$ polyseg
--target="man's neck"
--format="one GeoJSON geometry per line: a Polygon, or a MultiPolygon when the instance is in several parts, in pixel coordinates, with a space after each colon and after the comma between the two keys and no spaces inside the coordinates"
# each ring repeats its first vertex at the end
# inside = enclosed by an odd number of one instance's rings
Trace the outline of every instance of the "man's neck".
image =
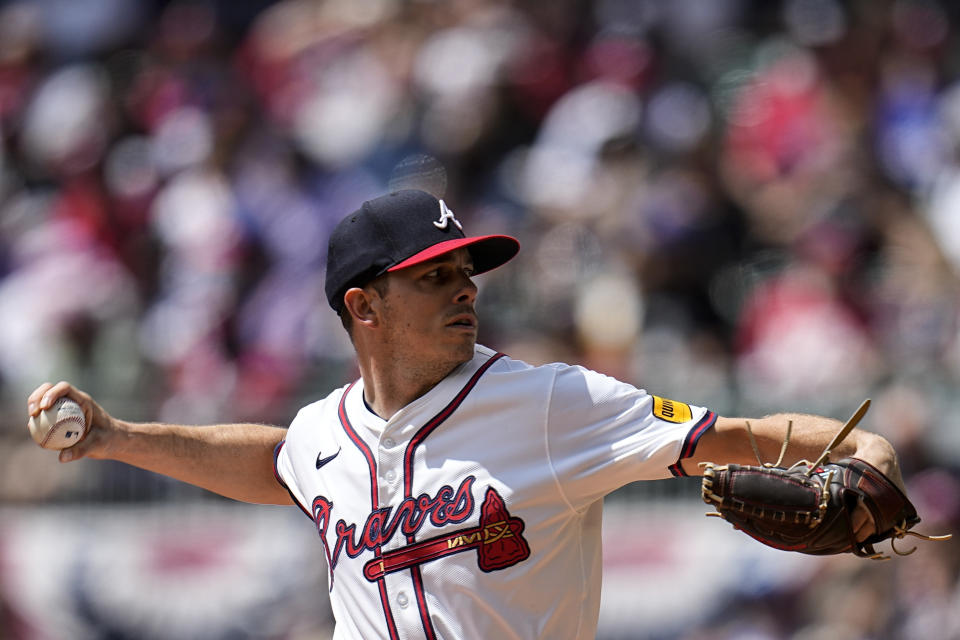
{"type": "Polygon", "coordinates": [[[428,392],[450,374],[461,363],[429,364],[402,362],[392,358],[359,358],[359,367],[364,383],[364,398],[370,409],[384,420],[388,420],[401,409],[428,392]]]}

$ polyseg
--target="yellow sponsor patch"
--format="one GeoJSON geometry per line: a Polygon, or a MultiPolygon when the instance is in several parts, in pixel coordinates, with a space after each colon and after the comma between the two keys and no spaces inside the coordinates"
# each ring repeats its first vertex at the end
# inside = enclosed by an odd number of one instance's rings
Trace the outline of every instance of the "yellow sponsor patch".
{"type": "Polygon", "coordinates": [[[657,396],[653,395],[653,414],[658,418],[665,421],[676,423],[681,423],[686,422],[692,419],[692,413],[689,405],[684,403],[675,401],[657,396]]]}

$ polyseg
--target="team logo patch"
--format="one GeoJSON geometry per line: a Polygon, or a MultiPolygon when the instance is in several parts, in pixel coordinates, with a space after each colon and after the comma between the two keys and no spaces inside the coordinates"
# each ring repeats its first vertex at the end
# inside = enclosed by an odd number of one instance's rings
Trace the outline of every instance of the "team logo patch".
{"type": "Polygon", "coordinates": [[[653,395],[653,414],[658,418],[662,420],[674,423],[683,423],[692,419],[692,412],[688,404],[653,395]]]}

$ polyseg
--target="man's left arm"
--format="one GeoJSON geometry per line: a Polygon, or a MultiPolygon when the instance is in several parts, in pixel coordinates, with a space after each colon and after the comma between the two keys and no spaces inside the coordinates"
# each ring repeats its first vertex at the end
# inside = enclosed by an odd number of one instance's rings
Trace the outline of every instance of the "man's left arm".
{"type": "MultiPolygon", "coordinates": [[[[752,465],[775,463],[780,455],[790,424],[790,435],[781,465],[787,467],[800,460],[816,461],[843,426],[841,421],[813,415],[783,413],[755,419],[718,417],[715,425],[701,437],[692,456],[681,461],[684,471],[691,475],[702,475],[702,463],[752,465]],[[761,459],[757,460],[757,455],[751,442],[751,432],[761,459]]],[[[831,450],[830,460],[835,461],[850,457],[858,458],[871,464],[883,473],[903,491],[904,486],[895,450],[885,438],[874,433],[856,428],[831,450]]]]}

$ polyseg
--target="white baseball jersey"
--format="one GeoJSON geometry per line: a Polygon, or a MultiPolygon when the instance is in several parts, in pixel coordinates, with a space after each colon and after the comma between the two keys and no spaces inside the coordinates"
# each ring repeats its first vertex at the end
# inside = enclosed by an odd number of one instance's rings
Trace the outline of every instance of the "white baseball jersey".
{"type": "Polygon", "coordinates": [[[630,385],[581,367],[558,364],[534,367],[478,345],[473,359],[459,367],[430,391],[384,421],[365,405],[362,379],[300,410],[275,455],[276,476],[316,525],[326,553],[336,639],[594,638],[600,606],[602,498],[628,482],[683,474],[678,461],[692,454],[698,438],[716,422],[714,412],[650,395],[630,385]]]}

